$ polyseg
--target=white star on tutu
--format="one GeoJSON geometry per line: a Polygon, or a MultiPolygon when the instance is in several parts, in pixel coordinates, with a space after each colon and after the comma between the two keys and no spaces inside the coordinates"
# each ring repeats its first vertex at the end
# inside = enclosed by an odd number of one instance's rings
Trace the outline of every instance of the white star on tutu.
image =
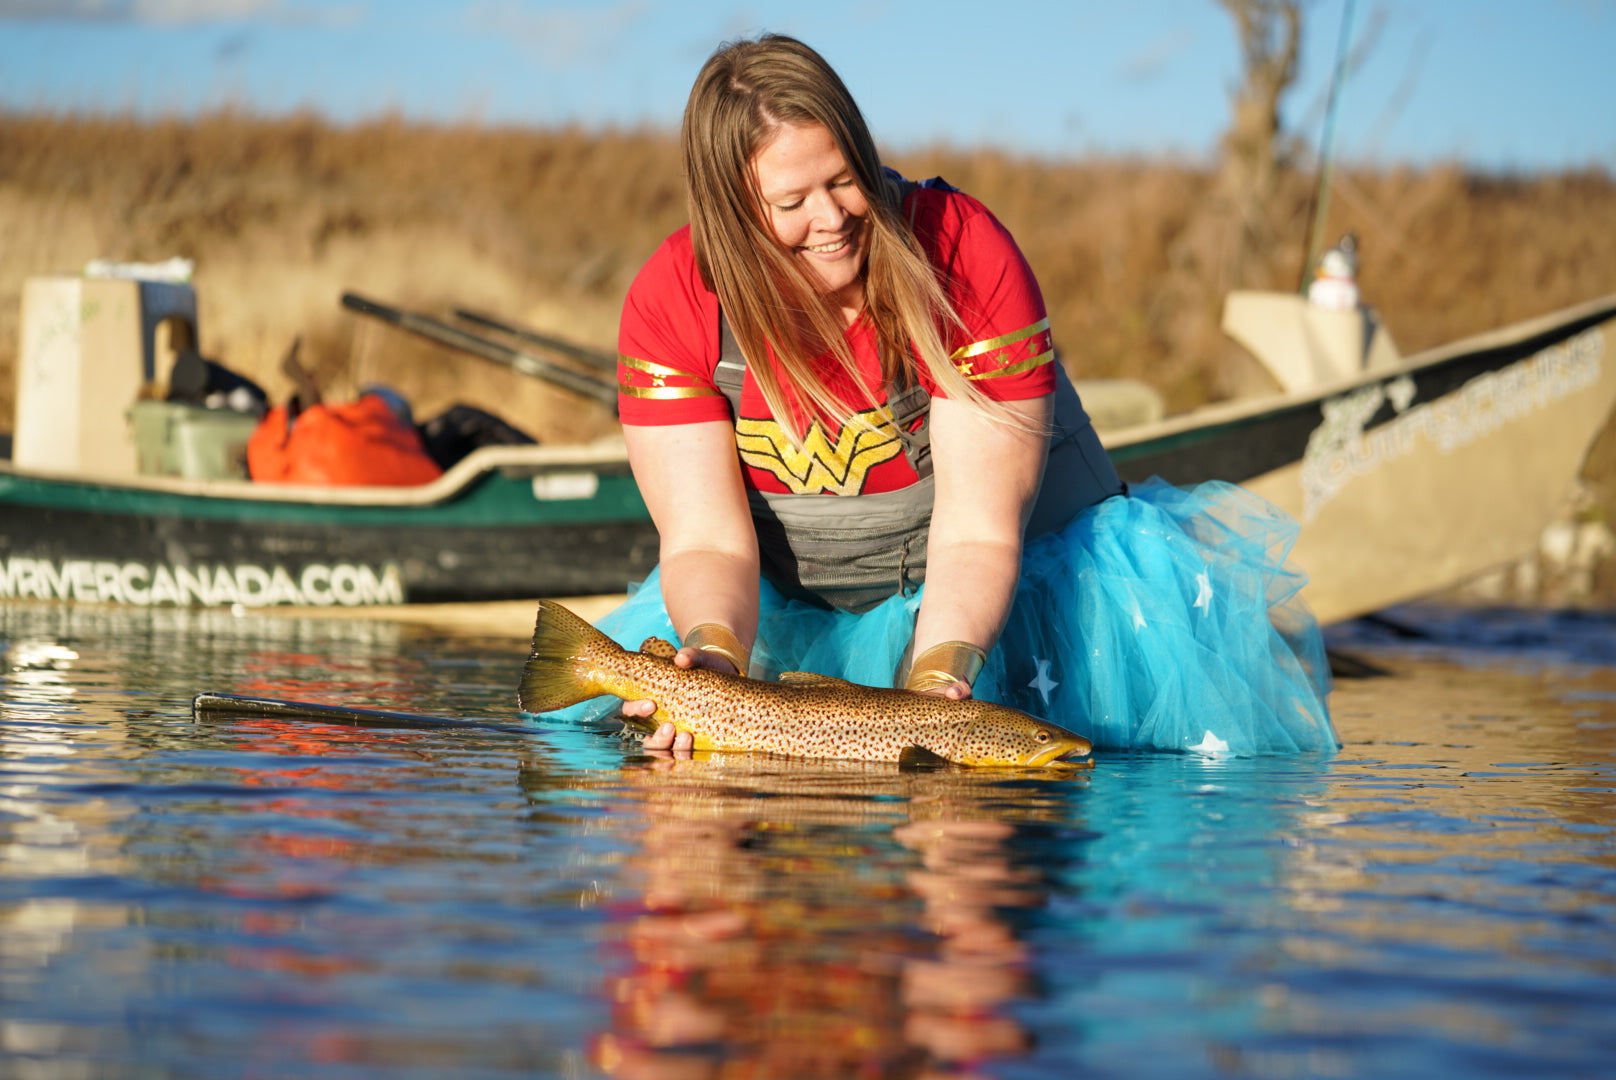
{"type": "Polygon", "coordinates": [[[1198,588],[1198,594],[1193,606],[1209,612],[1213,593],[1208,572],[1203,572],[1196,575],[1196,581],[1198,588]]]}
{"type": "Polygon", "coordinates": [[[1027,686],[1037,689],[1041,695],[1044,705],[1050,705],[1050,691],[1060,684],[1051,679],[1049,674],[1051,663],[1048,659],[1035,658],[1037,673],[1035,677],[1027,686]]]}
{"type": "Polygon", "coordinates": [[[1229,744],[1215,735],[1212,731],[1207,730],[1200,744],[1190,746],[1186,749],[1192,752],[1213,755],[1226,753],[1229,748],[1229,744]]]}

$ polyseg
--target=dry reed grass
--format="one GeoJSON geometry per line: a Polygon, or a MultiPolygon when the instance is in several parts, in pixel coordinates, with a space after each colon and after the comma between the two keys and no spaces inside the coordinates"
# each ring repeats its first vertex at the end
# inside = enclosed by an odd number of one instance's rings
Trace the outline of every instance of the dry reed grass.
{"type": "MultiPolygon", "coordinates": [[[[545,439],[582,438],[611,429],[605,416],[476,359],[452,356],[340,309],[344,289],[430,313],[471,306],[610,351],[620,299],[644,257],[685,218],[676,144],[667,133],[423,126],[387,119],[341,128],[309,115],[271,119],[225,111],[186,121],[137,122],[126,118],[0,114],[0,429],[10,425],[20,287],[29,275],[75,271],[93,256],[152,261],[179,254],[195,260],[203,350],[283,396],[291,390],[275,366],[295,334],[330,392],[346,393],[371,380],[392,382],[428,414],[458,399],[491,408],[545,439]]],[[[1267,375],[1217,332],[1216,256],[1194,226],[1208,214],[1210,171],[1164,161],[1055,161],[943,147],[894,158],[909,176],[942,175],[990,205],[1016,235],[1040,278],[1064,354],[1076,375],[1136,377],[1158,386],[1175,410],[1262,387],[1267,375]]],[[[1600,171],[1527,177],[1476,176],[1454,166],[1421,170],[1346,170],[1337,174],[1326,235],[1360,234],[1362,287],[1406,353],[1616,290],[1616,229],[1616,180],[1600,171]]],[[[1312,178],[1285,172],[1264,228],[1279,238],[1249,269],[1242,286],[1292,288],[1299,282],[1312,178]]]]}

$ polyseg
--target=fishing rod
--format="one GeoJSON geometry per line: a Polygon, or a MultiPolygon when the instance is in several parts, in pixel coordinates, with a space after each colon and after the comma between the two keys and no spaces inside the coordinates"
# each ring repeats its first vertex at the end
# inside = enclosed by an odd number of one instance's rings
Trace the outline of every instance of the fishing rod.
{"type": "Polygon", "coordinates": [[[1346,63],[1355,0],[1344,0],[1342,22],[1338,40],[1337,58],[1332,75],[1320,145],[1320,181],[1309,213],[1308,246],[1301,269],[1298,291],[1305,293],[1312,269],[1318,257],[1324,228],[1327,224],[1331,176],[1333,168],[1333,137],[1339,92],[1346,77],[1346,63]]]}

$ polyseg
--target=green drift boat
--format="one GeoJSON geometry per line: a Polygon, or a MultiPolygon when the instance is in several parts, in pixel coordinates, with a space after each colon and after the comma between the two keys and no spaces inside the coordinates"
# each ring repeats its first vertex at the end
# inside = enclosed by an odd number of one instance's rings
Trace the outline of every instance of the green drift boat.
{"type": "MultiPolygon", "coordinates": [[[[152,327],[167,319],[194,317],[194,298],[151,283],[52,279],[57,307],[32,323],[56,330],[31,359],[26,318],[19,404],[14,460],[0,463],[0,597],[127,604],[351,606],[504,600],[620,593],[655,565],[658,538],[631,476],[621,437],[579,446],[483,446],[428,484],[415,487],[286,487],[228,477],[144,474],[135,462],[125,417],[153,370],[152,327]],[[129,359],[129,340],[142,342],[141,359],[129,359]],[[126,358],[116,370],[97,348],[126,358]],[[64,434],[68,413],[77,413],[78,431],[64,434]],[[65,361],[59,351],[65,339],[77,348],[65,361]],[[53,459],[37,446],[68,447],[53,459]]],[[[1361,370],[1325,372],[1314,384],[1104,432],[1103,438],[1126,481],[1158,476],[1180,485],[1216,479],[1242,483],[1303,522],[1295,559],[1311,576],[1308,599],[1323,622],[1335,622],[1456,583],[1529,551],[1562,502],[1616,401],[1611,342],[1616,297],[1609,297],[1408,358],[1368,350],[1361,370]]],[[[1311,326],[1300,297],[1263,298],[1263,324],[1311,326]]],[[[1310,349],[1305,334],[1254,345],[1254,351],[1310,349]]]]}

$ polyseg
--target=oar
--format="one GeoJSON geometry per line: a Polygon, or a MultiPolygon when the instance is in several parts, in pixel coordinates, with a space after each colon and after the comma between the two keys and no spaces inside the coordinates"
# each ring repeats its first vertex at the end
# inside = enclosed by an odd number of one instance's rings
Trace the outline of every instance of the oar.
{"type": "Polygon", "coordinates": [[[481,729],[524,735],[539,734],[540,728],[483,721],[463,720],[433,715],[346,706],[329,705],[283,699],[210,692],[203,692],[195,696],[192,704],[193,716],[200,719],[204,714],[219,714],[309,721],[382,728],[481,729]]]}
{"type": "Polygon", "coordinates": [[[496,331],[548,350],[598,369],[615,373],[617,362],[615,354],[592,349],[528,329],[499,321],[490,316],[465,309],[457,308],[453,310],[454,317],[478,326],[496,331]]]}
{"type": "Polygon", "coordinates": [[[521,351],[430,317],[393,308],[347,291],[341,298],[341,303],[348,309],[376,318],[439,344],[462,351],[510,368],[522,374],[540,378],[594,400],[616,411],[617,393],[615,383],[521,351]]]}

